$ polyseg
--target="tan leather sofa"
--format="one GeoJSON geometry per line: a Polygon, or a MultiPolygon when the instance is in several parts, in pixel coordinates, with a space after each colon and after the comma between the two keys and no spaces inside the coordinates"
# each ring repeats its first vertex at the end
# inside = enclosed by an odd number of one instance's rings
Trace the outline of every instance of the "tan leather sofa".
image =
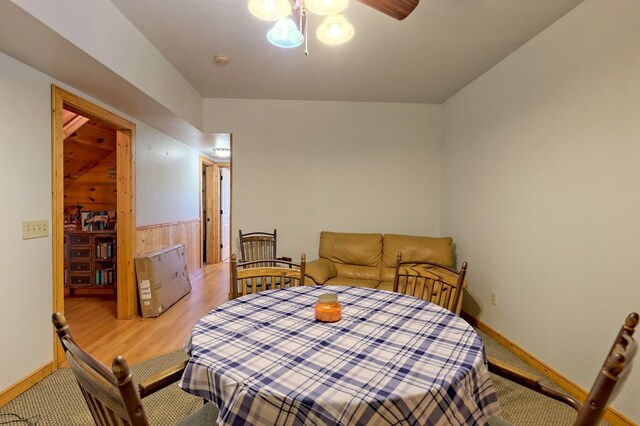
{"type": "Polygon", "coordinates": [[[312,278],[316,284],[333,285],[361,286],[392,291],[397,253],[401,251],[403,260],[412,261],[428,261],[447,266],[453,266],[452,238],[448,237],[438,238],[389,234],[340,233],[323,231],[320,236],[319,253],[319,258],[306,264],[306,275],[312,278]]]}

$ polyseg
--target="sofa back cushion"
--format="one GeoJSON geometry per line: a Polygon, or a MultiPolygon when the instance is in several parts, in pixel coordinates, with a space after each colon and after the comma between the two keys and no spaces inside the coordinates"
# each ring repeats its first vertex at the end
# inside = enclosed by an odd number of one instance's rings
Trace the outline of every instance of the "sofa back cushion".
{"type": "Polygon", "coordinates": [[[392,281],[394,278],[396,261],[398,252],[402,252],[402,261],[427,261],[437,263],[446,266],[453,266],[452,238],[448,237],[435,238],[392,234],[384,234],[383,247],[381,281],[392,281]]]}
{"type": "Polygon", "coordinates": [[[382,252],[382,234],[342,233],[322,231],[320,237],[319,257],[328,259],[337,264],[357,265],[361,266],[380,267],[382,252]]]}

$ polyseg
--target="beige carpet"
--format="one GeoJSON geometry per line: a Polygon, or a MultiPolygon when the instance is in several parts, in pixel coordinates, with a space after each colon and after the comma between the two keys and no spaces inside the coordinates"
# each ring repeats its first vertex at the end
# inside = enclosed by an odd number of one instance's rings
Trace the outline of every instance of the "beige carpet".
{"type": "MultiPolygon", "coordinates": [[[[491,374],[502,410],[500,416],[517,426],[554,426],[573,425],[576,417],[575,410],[563,404],[493,374],[491,374]]],[[[494,357],[522,370],[532,373],[540,377],[543,384],[560,391],[565,392],[540,372],[523,361],[510,351],[482,332],[478,331],[485,343],[487,355],[494,357]]],[[[607,421],[601,421],[600,426],[609,425],[607,421]]],[[[594,371],[594,381],[596,372],[594,371]]]]}
{"type": "MultiPolygon", "coordinates": [[[[0,424],[50,426],[81,426],[93,424],[90,414],[70,370],[62,368],[0,409],[0,424]]],[[[571,408],[493,375],[494,382],[502,410],[501,416],[517,426],[552,426],[572,425],[576,414],[571,408]]],[[[143,400],[151,425],[173,425],[189,413],[202,406],[202,400],[190,395],[173,385],[143,400]]],[[[132,366],[132,372],[137,381],[163,370],[187,357],[181,350],[132,366]]],[[[485,342],[487,354],[509,363],[521,369],[540,375],[537,371],[525,363],[485,334],[480,332],[485,342]]],[[[548,386],[556,386],[548,380],[542,379],[548,386]]],[[[609,424],[602,421],[603,426],[609,424]]]]}

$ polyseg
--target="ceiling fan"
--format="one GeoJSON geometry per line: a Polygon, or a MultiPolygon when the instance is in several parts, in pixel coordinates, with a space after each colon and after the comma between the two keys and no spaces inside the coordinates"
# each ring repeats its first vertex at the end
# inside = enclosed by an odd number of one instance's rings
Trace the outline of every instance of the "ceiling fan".
{"type": "MultiPolygon", "coordinates": [[[[348,6],[349,0],[249,0],[248,7],[250,12],[260,19],[277,21],[275,25],[267,34],[267,38],[271,44],[279,47],[290,48],[299,46],[305,41],[305,54],[309,54],[306,47],[307,33],[307,16],[309,12],[325,17],[323,22],[318,28],[316,33],[317,37],[321,42],[332,45],[342,44],[350,40],[354,34],[354,28],[341,12],[348,6]]],[[[397,20],[404,20],[417,6],[420,0],[357,0],[362,3],[397,20]]]]}
{"type": "Polygon", "coordinates": [[[357,0],[360,2],[381,12],[398,20],[402,20],[408,16],[417,6],[420,0],[357,0]]]}

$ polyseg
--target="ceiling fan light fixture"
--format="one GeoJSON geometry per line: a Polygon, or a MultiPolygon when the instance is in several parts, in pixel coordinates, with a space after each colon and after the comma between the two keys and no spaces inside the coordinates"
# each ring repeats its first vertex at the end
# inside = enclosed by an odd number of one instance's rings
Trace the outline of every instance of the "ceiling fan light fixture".
{"type": "Polygon", "coordinates": [[[333,15],[341,12],[347,8],[348,4],[348,0],[305,0],[304,5],[308,11],[320,15],[333,15]]]}
{"type": "Polygon", "coordinates": [[[264,20],[269,20],[271,21],[281,19],[290,15],[292,11],[290,0],[249,0],[248,8],[251,13],[258,18],[264,20]]]}
{"type": "Polygon", "coordinates": [[[354,28],[342,14],[335,14],[325,18],[323,22],[318,28],[316,34],[318,39],[325,44],[336,45],[344,43],[350,40],[354,35],[354,28]]]}
{"type": "Polygon", "coordinates": [[[301,45],[304,41],[304,37],[294,22],[290,17],[286,17],[277,21],[273,28],[267,33],[267,38],[270,43],[278,47],[285,48],[293,48],[301,45]]]}
{"type": "Polygon", "coordinates": [[[231,153],[229,148],[223,148],[220,147],[216,148],[212,148],[212,150],[216,156],[223,157],[230,157],[230,155],[231,153]]]}

